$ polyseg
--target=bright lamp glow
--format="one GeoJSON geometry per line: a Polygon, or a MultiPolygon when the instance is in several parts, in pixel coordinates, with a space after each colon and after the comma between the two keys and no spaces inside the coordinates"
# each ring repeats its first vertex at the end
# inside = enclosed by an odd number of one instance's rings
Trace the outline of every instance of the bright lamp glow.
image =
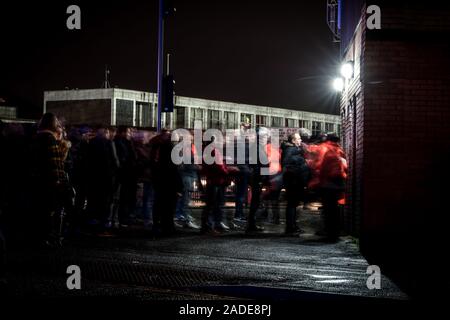
{"type": "Polygon", "coordinates": [[[335,78],[332,83],[334,90],[338,92],[342,92],[344,88],[344,80],[341,78],[335,78]]]}
{"type": "Polygon", "coordinates": [[[345,62],[341,67],[341,74],[345,79],[349,79],[353,77],[353,63],[351,62],[345,62]]]}

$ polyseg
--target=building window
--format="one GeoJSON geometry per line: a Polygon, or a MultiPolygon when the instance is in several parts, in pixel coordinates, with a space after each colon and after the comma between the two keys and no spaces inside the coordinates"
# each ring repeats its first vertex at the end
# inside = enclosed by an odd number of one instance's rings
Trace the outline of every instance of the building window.
{"type": "Polygon", "coordinates": [[[117,99],[116,102],[116,125],[128,126],[132,126],[134,125],[133,120],[133,102],[134,101],[130,100],[117,99]]]}
{"type": "Polygon", "coordinates": [[[208,110],[208,128],[220,129],[220,111],[218,110],[208,110]]]}
{"type": "Polygon", "coordinates": [[[195,121],[202,121],[202,128],[203,126],[203,109],[197,108],[193,108],[191,109],[190,122],[190,128],[194,128],[194,125],[195,121]]]}
{"type": "Polygon", "coordinates": [[[342,135],[342,130],[341,132],[342,128],[340,124],[338,124],[337,127],[337,134],[340,138],[342,135]]]}
{"type": "Polygon", "coordinates": [[[4,106],[0,106],[0,118],[13,119],[17,118],[17,108],[13,107],[4,106]]]}
{"type": "Polygon", "coordinates": [[[310,124],[309,121],[305,120],[300,120],[299,123],[300,121],[300,126],[298,127],[308,129],[310,128],[310,124]]]}
{"type": "Polygon", "coordinates": [[[321,127],[321,122],[313,121],[312,124],[312,134],[313,136],[317,136],[321,133],[322,129],[321,130],[322,125],[321,127]]]}
{"type": "Polygon", "coordinates": [[[293,119],[286,118],[285,121],[285,126],[291,128],[295,128],[296,126],[296,121],[297,120],[293,119]]]}
{"type": "Polygon", "coordinates": [[[283,122],[283,118],[281,117],[272,117],[271,120],[271,126],[274,127],[282,127],[283,123],[281,122],[283,122]]]}
{"type": "Polygon", "coordinates": [[[237,113],[233,112],[226,112],[224,113],[225,121],[225,129],[236,129],[237,127],[237,113]]]}
{"type": "Polygon", "coordinates": [[[260,115],[256,115],[256,125],[259,126],[267,126],[267,116],[260,115]]]}
{"type": "Polygon", "coordinates": [[[242,124],[251,125],[252,123],[252,114],[241,113],[241,122],[242,124]]]}
{"type": "Polygon", "coordinates": [[[175,127],[178,128],[185,128],[186,124],[185,125],[186,115],[186,108],[184,107],[175,107],[176,117],[176,122],[175,127]]]}
{"type": "Polygon", "coordinates": [[[330,132],[334,132],[334,124],[332,123],[325,123],[325,132],[330,133],[330,132]]]}
{"type": "Polygon", "coordinates": [[[136,126],[147,127],[151,127],[152,125],[152,116],[151,107],[150,103],[142,102],[136,102],[136,126]]]}

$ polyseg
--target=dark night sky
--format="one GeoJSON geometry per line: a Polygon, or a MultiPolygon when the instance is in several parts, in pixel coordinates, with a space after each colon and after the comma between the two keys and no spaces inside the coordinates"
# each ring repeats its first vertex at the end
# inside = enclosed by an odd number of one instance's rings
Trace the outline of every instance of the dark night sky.
{"type": "MultiPolygon", "coordinates": [[[[334,75],[338,56],[338,46],[332,43],[332,38],[325,21],[326,1],[312,0],[308,1],[282,0],[277,1],[229,0],[183,0],[176,3],[177,13],[166,23],[166,48],[171,54],[171,66],[176,82],[176,94],[195,97],[330,113],[335,110],[329,77],[334,75]]],[[[21,117],[38,116],[42,105],[43,91],[70,88],[98,88],[102,85],[105,63],[111,68],[111,85],[123,88],[156,92],[157,42],[157,0],[143,2],[129,1],[112,2],[86,1],[61,2],[57,4],[28,4],[17,1],[13,4],[0,4],[1,59],[0,64],[0,96],[22,106],[21,117]],[[66,7],[71,4],[79,4],[82,12],[82,31],[69,31],[66,27],[66,7]]]]}

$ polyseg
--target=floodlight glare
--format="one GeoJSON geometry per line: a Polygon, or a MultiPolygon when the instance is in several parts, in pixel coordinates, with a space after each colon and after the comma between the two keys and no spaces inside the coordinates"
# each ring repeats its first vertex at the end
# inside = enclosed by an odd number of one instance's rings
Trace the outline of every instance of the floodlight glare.
{"type": "Polygon", "coordinates": [[[345,79],[349,79],[353,77],[353,63],[351,62],[345,62],[341,67],[341,74],[345,79]]]}
{"type": "Polygon", "coordinates": [[[340,92],[342,92],[344,88],[344,80],[341,78],[339,77],[334,79],[332,85],[335,91],[340,92]]]}

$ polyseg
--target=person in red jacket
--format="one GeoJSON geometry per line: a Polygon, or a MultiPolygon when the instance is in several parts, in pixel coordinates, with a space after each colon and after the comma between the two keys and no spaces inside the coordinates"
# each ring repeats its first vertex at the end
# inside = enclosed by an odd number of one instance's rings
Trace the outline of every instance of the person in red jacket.
{"type": "MultiPolygon", "coordinates": [[[[206,178],[206,186],[205,190],[206,202],[205,206],[202,212],[201,221],[201,233],[213,232],[212,233],[227,231],[229,228],[224,222],[223,209],[225,193],[225,189],[231,182],[231,174],[236,173],[237,169],[233,167],[228,167],[225,163],[221,151],[215,146],[210,155],[216,159],[213,164],[203,164],[201,172],[206,178]]],[[[213,139],[213,144],[215,139],[213,139]]]]}
{"type": "Polygon", "coordinates": [[[318,177],[318,186],[322,196],[323,211],[325,230],[328,239],[332,241],[336,241],[339,235],[339,214],[338,203],[344,196],[345,183],[347,176],[347,163],[344,152],[338,143],[339,138],[333,134],[329,134],[325,142],[321,144],[324,150],[319,172],[318,177]]]}

